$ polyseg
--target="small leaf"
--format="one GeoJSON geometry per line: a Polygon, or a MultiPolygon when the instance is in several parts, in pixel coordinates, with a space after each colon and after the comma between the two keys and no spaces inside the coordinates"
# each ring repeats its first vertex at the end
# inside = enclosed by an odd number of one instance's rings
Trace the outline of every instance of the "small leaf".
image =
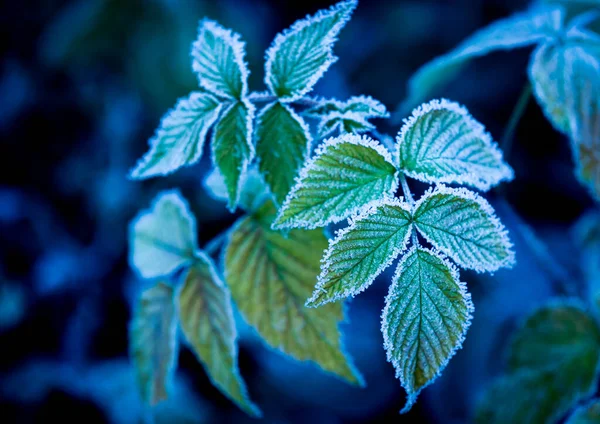
{"type": "MultiPolygon", "coordinates": [[[[242,182],[242,186],[240,190],[239,205],[247,212],[251,213],[255,211],[270,197],[267,187],[255,166],[251,166],[242,182]]],[[[205,179],[204,185],[211,197],[218,201],[227,202],[229,197],[223,176],[220,173],[218,169],[213,169],[205,179]]]]}
{"type": "Polygon", "coordinates": [[[241,187],[248,166],[254,156],[254,147],[252,143],[252,124],[254,116],[254,106],[248,101],[234,103],[227,111],[216,126],[213,136],[212,146],[213,156],[213,161],[223,177],[227,188],[229,209],[233,211],[238,204],[241,187]]]}
{"type": "Polygon", "coordinates": [[[514,253],[505,229],[496,216],[492,208],[486,200],[476,194],[465,189],[453,189],[440,185],[435,190],[426,192],[415,206],[414,223],[421,234],[433,245],[454,260],[459,266],[475,270],[479,272],[496,270],[502,267],[511,267],[514,263],[514,253]]]}
{"type": "Polygon", "coordinates": [[[318,309],[308,309],[303,306],[305,300],[310,294],[319,269],[319,260],[328,242],[322,230],[291,230],[287,236],[270,229],[276,211],[272,202],[267,202],[256,214],[241,219],[232,230],[225,254],[225,276],[237,306],[247,322],[263,337],[267,344],[299,360],[312,360],[323,369],[355,384],[362,384],[361,376],[354,368],[349,357],[344,353],[338,325],[344,318],[342,304],[331,304],[318,309]]]}
{"type": "Polygon", "coordinates": [[[239,372],[237,362],[237,351],[235,323],[232,310],[230,293],[220,279],[211,260],[202,253],[198,253],[194,265],[189,269],[179,296],[179,313],[182,329],[194,352],[205,368],[212,382],[228,397],[247,413],[253,416],[261,416],[260,410],[249,400],[246,387],[239,372]]]}
{"type": "Polygon", "coordinates": [[[412,116],[406,120],[397,137],[398,149],[398,162],[406,175],[427,183],[455,183],[469,185],[485,191],[502,181],[507,181],[513,179],[513,170],[503,161],[501,151],[481,124],[474,119],[465,108],[453,102],[443,99],[429,102],[414,110],[412,116]]]}
{"type": "Polygon", "coordinates": [[[591,396],[595,390],[597,382],[597,369],[600,357],[600,332],[593,318],[575,301],[561,303],[555,302],[540,309],[531,315],[517,332],[510,347],[508,361],[509,375],[500,379],[490,387],[478,408],[476,422],[489,424],[502,423],[552,423],[557,421],[576,403],[591,396]]]}
{"type": "Polygon", "coordinates": [[[138,271],[143,278],[154,278],[167,275],[184,265],[189,263],[193,258],[193,252],[197,249],[196,228],[195,221],[185,200],[177,191],[167,191],[160,194],[155,198],[152,208],[141,213],[130,225],[130,232],[131,266],[138,271]]]}
{"type": "Polygon", "coordinates": [[[556,37],[562,26],[563,18],[562,8],[545,6],[547,7],[538,7],[526,12],[516,14],[504,19],[499,20],[484,28],[479,30],[465,40],[452,51],[429,62],[420,68],[410,79],[408,85],[408,97],[401,108],[406,111],[427,100],[437,91],[449,83],[469,60],[497,50],[505,50],[528,46],[546,41],[550,41],[556,37]]]}
{"type": "Polygon", "coordinates": [[[393,195],[397,187],[397,173],[389,153],[382,145],[368,137],[362,137],[348,134],[335,138],[331,138],[320,145],[315,154],[304,166],[294,187],[287,197],[275,222],[275,228],[314,228],[324,226],[332,222],[338,222],[357,212],[371,201],[381,199],[387,195],[393,195]]]}
{"type": "Polygon", "coordinates": [[[567,101],[569,115],[569,130],[572,140],[572,144],[576,165],[576,174],[581,182],[586,185],[593,196],[600,201],[600,57],[596,58],[587,53],[580,47],[575,47],[570,50],[572,52],[569,95],[567,101]]]}
{"type": "Polygon", "coordinates": [[[129,330],[130,356],[135,368],[139,387],[142,398],[145,402],[152,406],[168,398],[168,391],[172,383],[177,355],[176,325],[177,325],[172,287],[163,283],[159,283],[144,291],[135,308],[129,330]]]}
{"type": "Polygon", "coordinates": [[[330,114],[325,116],[320,122],[318,128],[318,137],[321,139],[336,132],[336,131],[340,134],[360,134],[372,130],[376,127],[370,123],[359,114],[352,112],[338,113],[340,112],[333,112],[330,114]]]}
{"type": "Polygon", "coordinates": [[[221,107],[211,95],[205,93],[193,92],[188,97],[179,99],[174,109],[170,110],[163,118],[159,127],[154,136],[150,141],[150,150],[141,158],[136,166],[130,173],[130,177],[136,179],[142,179],[150,177],[170,174],[182,167],[197,163],[200,159],[207,132],[218,117],[221,107]]]}
{"type": "Polygon", "coordinates": [[[571,416],[564,424],[596,424],[600,422],[600,399],[596,398],[588,403],[577,408],[571,416]]]}
{"type": "Polygon", "coordinates": [[[271,92],[282,100],[288,102],[296,100],[312,90],[314,85],[337,59],[332,52],[333,46],[340,31],[346,24],[357,5],[357,0],[346,0],[338,3],[329,9],[319,11],[313,16],[309,16],[296,22],[288,29],[277,35],[271,46],[266,52],[265,77],[265,82],[271,92]]]}
{"type": "Polygon", "coordinates": [[[294,184],[294,180],[310,148],[311,139],[308,127],[301,117],[296,114],[289,106],[277,102],[266,106],[259,114],[256,132],[256,148],[259,161],[259,169],[276,200],[280,204],[284,201],[286,196],[294,184]]]}
{"type": "Polygon", "coordinates": [[[333,99],[322,100],[320,104],[309,109],[304,112],[304,115],[319,118],[324,117],[334,112],[344,113],[349,112],[353,112],[359,114],[365,118],[385,118],[389,116],[389,114],[386,109],[385,105],[369,96],[355,96],[344,102],[333,99]]]}
{"type": "Polygon", "coordinates": [[[382,330],[388,361],[392,363],[396,369],[396,375],[407,392],[408,397],[407,402],[402,412],[407,412],[415,402],[420,391],[434,381],[445,367],[450,359],[461,346],[470,323],[473,306],[464,284],[460,282],[456,269],[446,260],[435,252],[422,248],[414,247],[405,255],[396,272],[386,300],[382,318],[382,330]]]}
{"type": "Polygon", "coordinates": [[[245,98],[247,91],[247,80],[249,72],[244,60],[245,50],[245,45],[238,34],[224,28],[214,21],[206,19],[200,23],[198,39],[194,42],[191,53],[193,70],[197,74],[200,86],[220,97],[231,98],[239,100],[245,98]]]}
{"type": "Polygon", "coordinates": [[[306,305],[312,307],[317,306],[349,296],[354,296],[368,288],[378,275],[398,256],[405,250],[412,231],[411,216],[409,206],[394,199],[388,199],[375,203],[359,216],[353,219],[351,225],[338,233],[334,240],[330,241],[329,247],[322,260],[321,272],[318,278],[314,293],[306,305]]]}

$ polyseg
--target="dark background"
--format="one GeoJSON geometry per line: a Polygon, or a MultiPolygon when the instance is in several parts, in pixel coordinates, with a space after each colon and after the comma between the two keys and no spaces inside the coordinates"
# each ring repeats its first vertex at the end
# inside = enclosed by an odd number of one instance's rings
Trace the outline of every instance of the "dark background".
{"type": "MultiPolygon", "coordinates": [[[[0,139],[0,421],[6,423],[48,422],[69,419],[87,422],[144,423],[144,413],[127,358],[127,327],[132,302],[143,286],[127,266],[127,222],[163,188],[179,187],[198,218],[199,238],[204,243],[234,222],[236,217],[206,195],[201,182],[210,165],[207,153],[200,164],[165,178],[133,183],[125,177],[145,148],[163,113],[197,85],[188,57],[199,19],[207,16],[240,33],[247,44],[251,90],[263,90],[263,55],[276,33],[307,14],[330,5],[329,1],[189,0],[3,1],[0,7],[0,139]]],[[[552,294],[579,291],[580,269],[570,234],[573,223],[594,203],[575,179],[568,142],[553,130],[532,99],[518,127],[508,161],[516,170],[516,180],[505,187],[504,196],[488,194],[516,244],[518,267],[489,276],[463,272],[477,308],[464,348],[453,359],[441,378],[424,391],[410,414],[399,416],[406,397],[386,360],[378,321],[393,267],[349,306],[349,323],[343,325],[346,345],[367,380],[368,388],[354,389],[306,364],[298,364],[264,347],[240,319],[240,366],[251,395],[265,412],[265,422],[296,423],[422,422],[459,423],[469,421],[475,401],[491,378],[502,370],[502,347],[515,321],[552,294]],[[548,250],[532,248],[532,229],[546,242],[548,250]]],[[[421,64],[447,51],[478,28],[528,6],[526,1],[509,0],[413,1],[363,0],[334,48],[339,59],[316,86],[315,94],[342,98],[360,94],[373,95],[393,112],[405,97],[407,79],[421,64]]],[[[470,64],[440,95],[463,103],[500,140],[512,110],[527,80],[526,69],[530,49],[493,54],[470,64]]],[[[181,349],[176,393],[159,411],[157,422],[252,422],[213,387],[190,351],[181,349]]],[[[400,125],[378,120],[380,131],[395,135],[400,125]]]]}

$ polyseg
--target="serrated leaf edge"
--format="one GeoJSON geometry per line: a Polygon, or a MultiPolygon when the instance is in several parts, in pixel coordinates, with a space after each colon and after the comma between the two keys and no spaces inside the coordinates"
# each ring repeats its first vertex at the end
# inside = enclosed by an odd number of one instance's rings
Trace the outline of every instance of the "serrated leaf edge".
{"type": "Polygon", "coordinates": [[[315,84],[338,58],[332,52],[332,46],[337,40],[337,36],[341,30],[350,19],[358,4],[358,0],[343,0],[327,9],[320,10],[313,15],[307,15],[305,18],[297,20],[292,26],[277,34],[271,45],[265,53],[265,75],[264,82],[272,94],[276,96],[276,91],[271,82],[272,74],[271,68],[277,52],[285,40],[289,37],[318,21],[338,12],[343,9],[348,9],[347,16],[342,19],[329,30],[325,43],[329,45],[328,60],[322,65],[320,69],[311,76],[307,82],[306,87],[293,94],[278,98],[282,102],[289,103],[297,100],[312,90],[315,84]]]}
{"type": "Polygon", "coordinates": [[[407,387],[407,383],[401,374],[397,363],[392,359],[393,344],[386,338],[387,326],[385,323],[385,318],[389,313],[389,309],[391,293],[387,294],[385,300],[385,306],[382,312],[381,319],[381,331],[384,336],[384,348],[386,352],[387,361],[393,365],[396,371],[396,376],[400,381],[402,386],[407,392],[407,397],[406,404],[400,412],[402,414],[408,412],[415,403],[419,394],[436,380],[440,376],[452,357],[461,349],[472,320],[475,309],[471,299],[471,295],[467,290],[467,285],[460,280],[458,268],[441,252],[435,249],[430,249],[420,246],[413,246],[404,256],[398,265],[391,282],[395,285],[404,269],[406,259],[417,250],[422,250],[431,255],[439,258],[442,262],[450,271],[453,280],[457,284],[465,302],[467,310],[466,322],[463,326],[463,332],[457,340],[456,344],[447,357],[441,363],[439,367],[436,371],[434,377],[416,391],[411,393],[407,387]]]}
{"type": "Polygon", "coordinates": [[[432,111],[441,110],[447,110],[461,115],[465,120],[467,124],[489,149],[493,157],[498,160],[502,167],[494,173],[493,182],[482,180],[480,176],[473,180],[473,175],[454,175],[442,177],[433,177],[424,173],[420,173],[405,169],[402,170],[407,176],[426,183],[456,183],[460,184],[471,185],[481,190],[486,191],[494,185],[498,184],[503,181],[511,181],[514,177],[514,171],[503,159],[502,151],[482,124],[475,120],[465,107],[456,102],[443,98],[432,100],[419,106],[413,110],[411,116],[403,120],[403,125],[395,139],[398,144],[398,149],[396,149],[396,162],[402,169],[401,144],[405,141],[406,133],[414,126],[418,119],[432,111]]]}
{"type": "MultiPolygon", "coordinates": [[[[474,192],[465,188],[454,188],[448,187],[442,184],[439,184],[428,189],[415,204],[413,213],[416,214],[422,204],[426,200],[430,197],[439,194],[455,196],[465,200],[475,202],[487,216],[500,236],[502,244],[508,254],[506,258],[499,263],[497,267],[473,266],[467,266],[464,264],[459,264],[462,268],[472,269],[479,273],[484,272],[493,272],[503,267],[512,268],[516,263],[514,247],[508,236],[508,232],[497,216],[493,208],[486,199],[474,192]]],[[[438,250],[446,256],[459,263],[455,258],[456,255],[450,250],[438,245],[419,230],[417,221],[415,219],[415,229],[429,242],[438,250]]]]}
{"type": "MultiPolygon", "coordinates": [[[[395,168],[390,152],[379,142],[367,136],[361,136],[353,134],[344,134],[337,137],[332,137],[326,140],[319,145],[310,159],[306,160],[295,179],[295,183],[279,210],[271,228],[276,230],[296,228],[315,229],[331,223],[336,223],[346,219],[347,215],[335,215],[331,217],[324,223],[315,223],[311,221],[296,221],[300,225],[290,225],[280,221],[283,217],[284,212],[297,195],[297,192],[303,188],[303,180],[309,177],[309,173],[314,166],[316,161],[321,156],[327,153],[328,149],[343,144],[351,144],[370,148],[376,151],[387,162],[395,168]]],[[[393,194],[397,190],[398,184],[398,171],[396,170],[391,188],[388,194],[393,194]]],[[[366,205],[362,205],[351,209],[355,213],[359,212],[366,205]]],[[[382,198],[387,195],[384,191],[382,198]]]]}

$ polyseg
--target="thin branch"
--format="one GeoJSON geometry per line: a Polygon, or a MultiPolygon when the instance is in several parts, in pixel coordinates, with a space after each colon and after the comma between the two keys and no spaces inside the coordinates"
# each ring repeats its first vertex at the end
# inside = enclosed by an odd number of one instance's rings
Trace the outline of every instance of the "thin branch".
{"type": "Polygon", "coordinates": [[[522,118],[530,99],[532,92],[531,84],[527,82],[523,89],[515,106],[512,112],[501,141],[500,146],[504,153],[505,160],[509,157],[512,149],[514,134],[521,118],[522,118]]]}

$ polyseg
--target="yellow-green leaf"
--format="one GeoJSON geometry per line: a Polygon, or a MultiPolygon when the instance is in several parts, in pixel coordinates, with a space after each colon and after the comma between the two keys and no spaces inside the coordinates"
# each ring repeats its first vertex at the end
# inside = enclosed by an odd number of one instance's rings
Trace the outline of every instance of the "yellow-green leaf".
{"type": "Polygon", "coordinates": [[[286,235],[270,229],[276,211],[272,202],[267,202],[256,214],[241,219],[235,226],[230,236],[225,254],[225,276],[237,306],[248,323],[253,326],[269,345],[299,360],[312,360],[323,369],[355,384],[362,384],[361,376],[354,368],[348,355],[344,353],[338,325],[344,319],[342,303],[332,303],[317,309],[304,308],[304,303],[311,293],[319,271],[320,258],[327,245],[327,240],[322,230],[292,230],[286,235]]]}
{"type": "Polygon", "coordinates": [[[239,373],[237,362],[236,330],[232,311],[230,294],[219,277],[210,259],[203,254],[198,253],[196,263],[188,270],[183,287],[179,295],[179,314],[182,330],[192,349],[205,368],[212,382],[228,397],[247,413],[254,416],[261,416],[260,410],[249,399],[246,387],[239,373]]]}
{"type": "Polygon", "coordinates": [[[169,387],[173,377],[176,358],[176,320],[173,290],[168,284],[158,283],[153,287],[144,291],[141,296],[135,309],[129,332],[130,356],[134,365],[141,395],[144,401],[153,406],[168,398],[169,387]]]}

